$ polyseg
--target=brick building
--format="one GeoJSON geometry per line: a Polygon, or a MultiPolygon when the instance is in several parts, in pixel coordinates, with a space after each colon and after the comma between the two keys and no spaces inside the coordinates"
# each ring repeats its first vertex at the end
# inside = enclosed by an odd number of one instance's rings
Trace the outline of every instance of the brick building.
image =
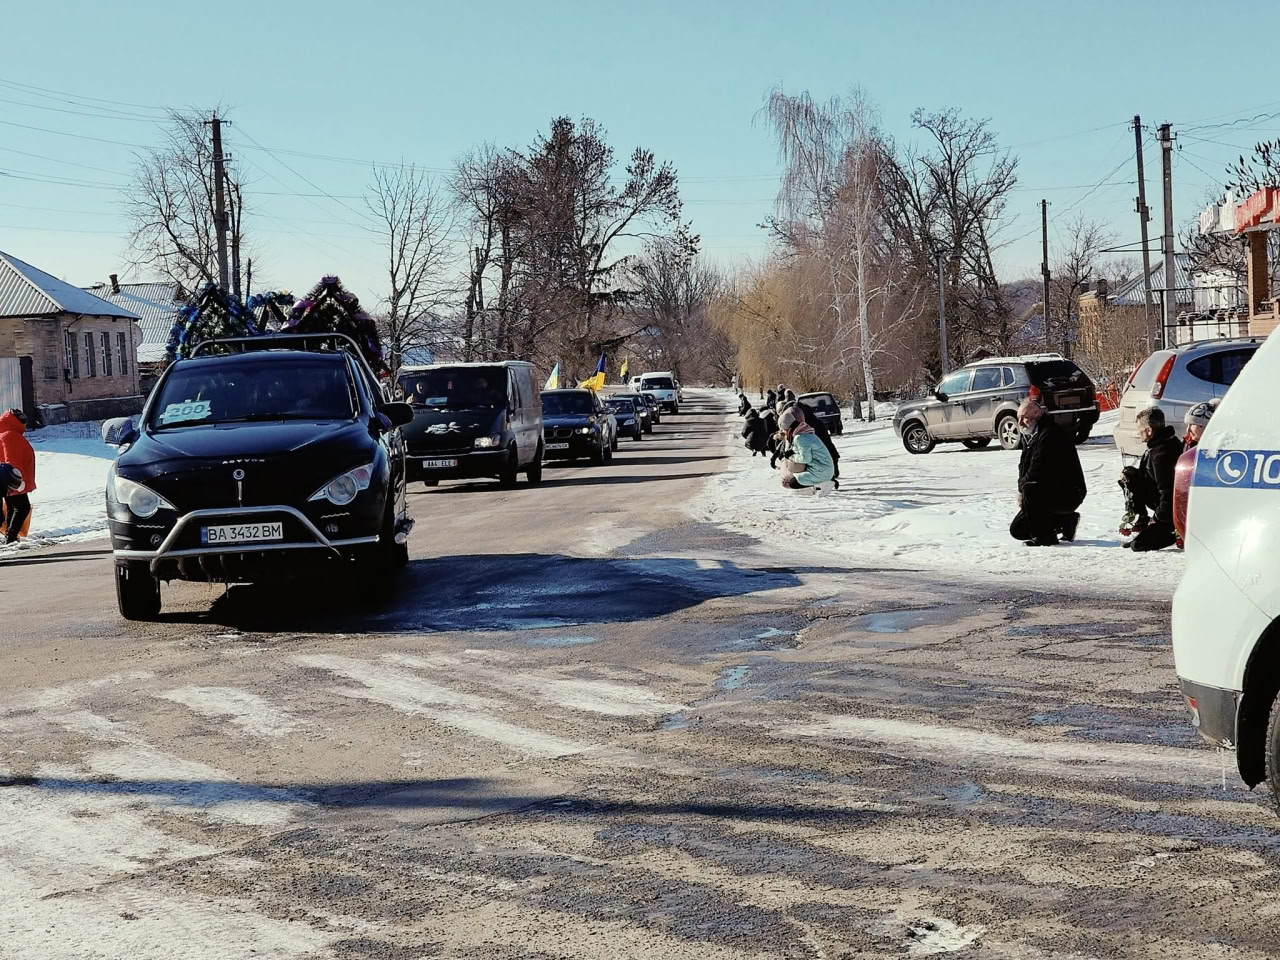
{"type": "Polygon", "coordinates": [[[135,313],[62,281],[4,252],[0,252],[0,357],[30,357],[35,403],[48,422],[113,415],[116,409],[138,409],[141,404],[136,356],[140,334],[135,313]]]}

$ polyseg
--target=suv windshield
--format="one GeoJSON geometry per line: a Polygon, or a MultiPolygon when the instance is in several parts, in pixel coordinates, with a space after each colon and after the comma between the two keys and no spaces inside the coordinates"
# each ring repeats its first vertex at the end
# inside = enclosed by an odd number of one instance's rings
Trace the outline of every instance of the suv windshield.
{"type": "Polygon", "coordinates": [[[584,393],[549,394],[545,393],[541,395],[543,416],[568,416],[589,414],[593,412],[593,406],[589,395],[584,393]]]}
{"type": "Polygon", "coordinates": [[[507,404],[507,376],[504,367],[487,368],[445,368],[402,374],[400,381],[406,400],[413,405],[446,409],[504,408],[507,404]]]}
{"type": "Polygon", "coordinates": [[[642,389],[651,390],[674,390],[674,385],[672,379],[667,377],[645,377],[642,382],[642,389]]]}
{"type": "Polygon", "coordinates": [[[1081,369],[1073,361],[1063,359],[1061,360],[1035,361],[1028,361],[1026,365],[1029,376],[1032,382],[1038,385],[1042,385],[1050,381],[1074,382],[1082,384],[1086,382],[1087,378],[1081,369]]]}
{"type": "Polygon", "coordinates": [[[165,379],[152,403],[148,426],[154,430],[213,423],[283,420],[345,420],[353,418],[358,411],[355,390],[344,359],[338,357],[332,362],[280,359],[270,363],[254,362],[238,367],[224,363],[179,364],[165,379]]]}

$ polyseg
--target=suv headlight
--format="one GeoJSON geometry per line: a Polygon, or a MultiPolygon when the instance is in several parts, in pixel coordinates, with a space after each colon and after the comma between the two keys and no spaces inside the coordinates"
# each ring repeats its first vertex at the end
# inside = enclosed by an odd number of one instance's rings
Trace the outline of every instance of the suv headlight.
{"type": "Polygon", "coordinates": [[[491,436],[482,436],[474,439],[473,444],[473,448],[495,448],[501,445],[501,435],[493,435],[491,436]]]}
{"type": "Polygon", "coordinates": [[[107,488],[107,496],[109,500],[127,506],[131,513],[141,519],[147,519],[153,516],[161,509],[176,510],[167,500],[146,486],[119,476],[112,470],[109,476],[107,488]]]}
{"type": "Polygon", "coordinates": [[[370,485],[373,473],[373,464],[368,464],[348,471],[332,480],[309,497],[309,501],[327,500],[337,506],[344,506],[352,502],[360,491],[367,489],[370,485]]]}

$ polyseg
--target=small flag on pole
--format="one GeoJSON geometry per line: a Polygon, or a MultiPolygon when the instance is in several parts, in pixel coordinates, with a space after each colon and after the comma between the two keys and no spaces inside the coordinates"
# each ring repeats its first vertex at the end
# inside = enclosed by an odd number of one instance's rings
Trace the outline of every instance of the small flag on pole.
{"type": "Polygon", "coordinates": [[[579,385],[582,388],[586,388],[598,392],[602,390],[605,384],[605,375],[606,359],[603,351],[599,358],[594,375],[586,380],[582,381],[579,385]]]}
{"type": "Polygon", "coordinates": [[[544,386],[543,390],[552,390],[559,389],[559,363],[557,362],[554,366],[544,386]]]}
{"type": "Polygon", "coordinates": [[[621,365],[620,372],[620,378],[624,385],[627,381],[627,376],[629,364],[629,359],[624,359],[621,365]]]}

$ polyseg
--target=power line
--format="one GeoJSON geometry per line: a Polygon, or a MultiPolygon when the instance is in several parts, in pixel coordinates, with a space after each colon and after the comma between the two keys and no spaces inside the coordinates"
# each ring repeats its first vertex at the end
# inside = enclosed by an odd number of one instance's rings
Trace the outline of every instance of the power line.
{"type": "Polygon", "coordinates": [[[132,116],[121,114],[112,114],[100,112],[92,113],[84,111],[31,103],[0,97],[0,102],[16,105],[28,108],[75,115],[93,117],[99,119],[107,119],[115,121],[142,122],[157,124],[162,123],[161,119],[156,118],[132,116]]]}
{"type": "Polygon", "coordinates": [[[23,88],[47,94],[57,94],[61,96],[96,102],[167,112],[166,108],[154,105],[134,103],[71,93],[38,86],[4,78],[0,78],[0,82],[10,86],[23,88]]]}
{"type": "Polygon", "coordinates": [[[148,149],[147,145],[137,143],[90,136],[46,128],[0,119],[0,125],[25,129],[67,137],[96,142],[131,147],[139,149],[148,149]]]}
{"type": "Polygon", "coordinates": [[[127,177],[128,174],[106,168],[65,160],[41,154],[37,154],[8,147],[0,146],[0,151],[12,153],[28,157],[85,169],[88,169],[121,177],[127,177]]]}
{"type": "MultiPolygon", "coordinates": [[[[241,129],[241,133],[252,143],[262,149],[278,163],[291,173],[345,209],[372,222],[373,218],[366,212],[358,211],[334,195],[330,194],[317,184],[298,172],[269,150],[261,145],[249,134],[241,129]]],[[[348,225],[360,229],[367,229],[367,227],[349,222],[348,225]]]]}

